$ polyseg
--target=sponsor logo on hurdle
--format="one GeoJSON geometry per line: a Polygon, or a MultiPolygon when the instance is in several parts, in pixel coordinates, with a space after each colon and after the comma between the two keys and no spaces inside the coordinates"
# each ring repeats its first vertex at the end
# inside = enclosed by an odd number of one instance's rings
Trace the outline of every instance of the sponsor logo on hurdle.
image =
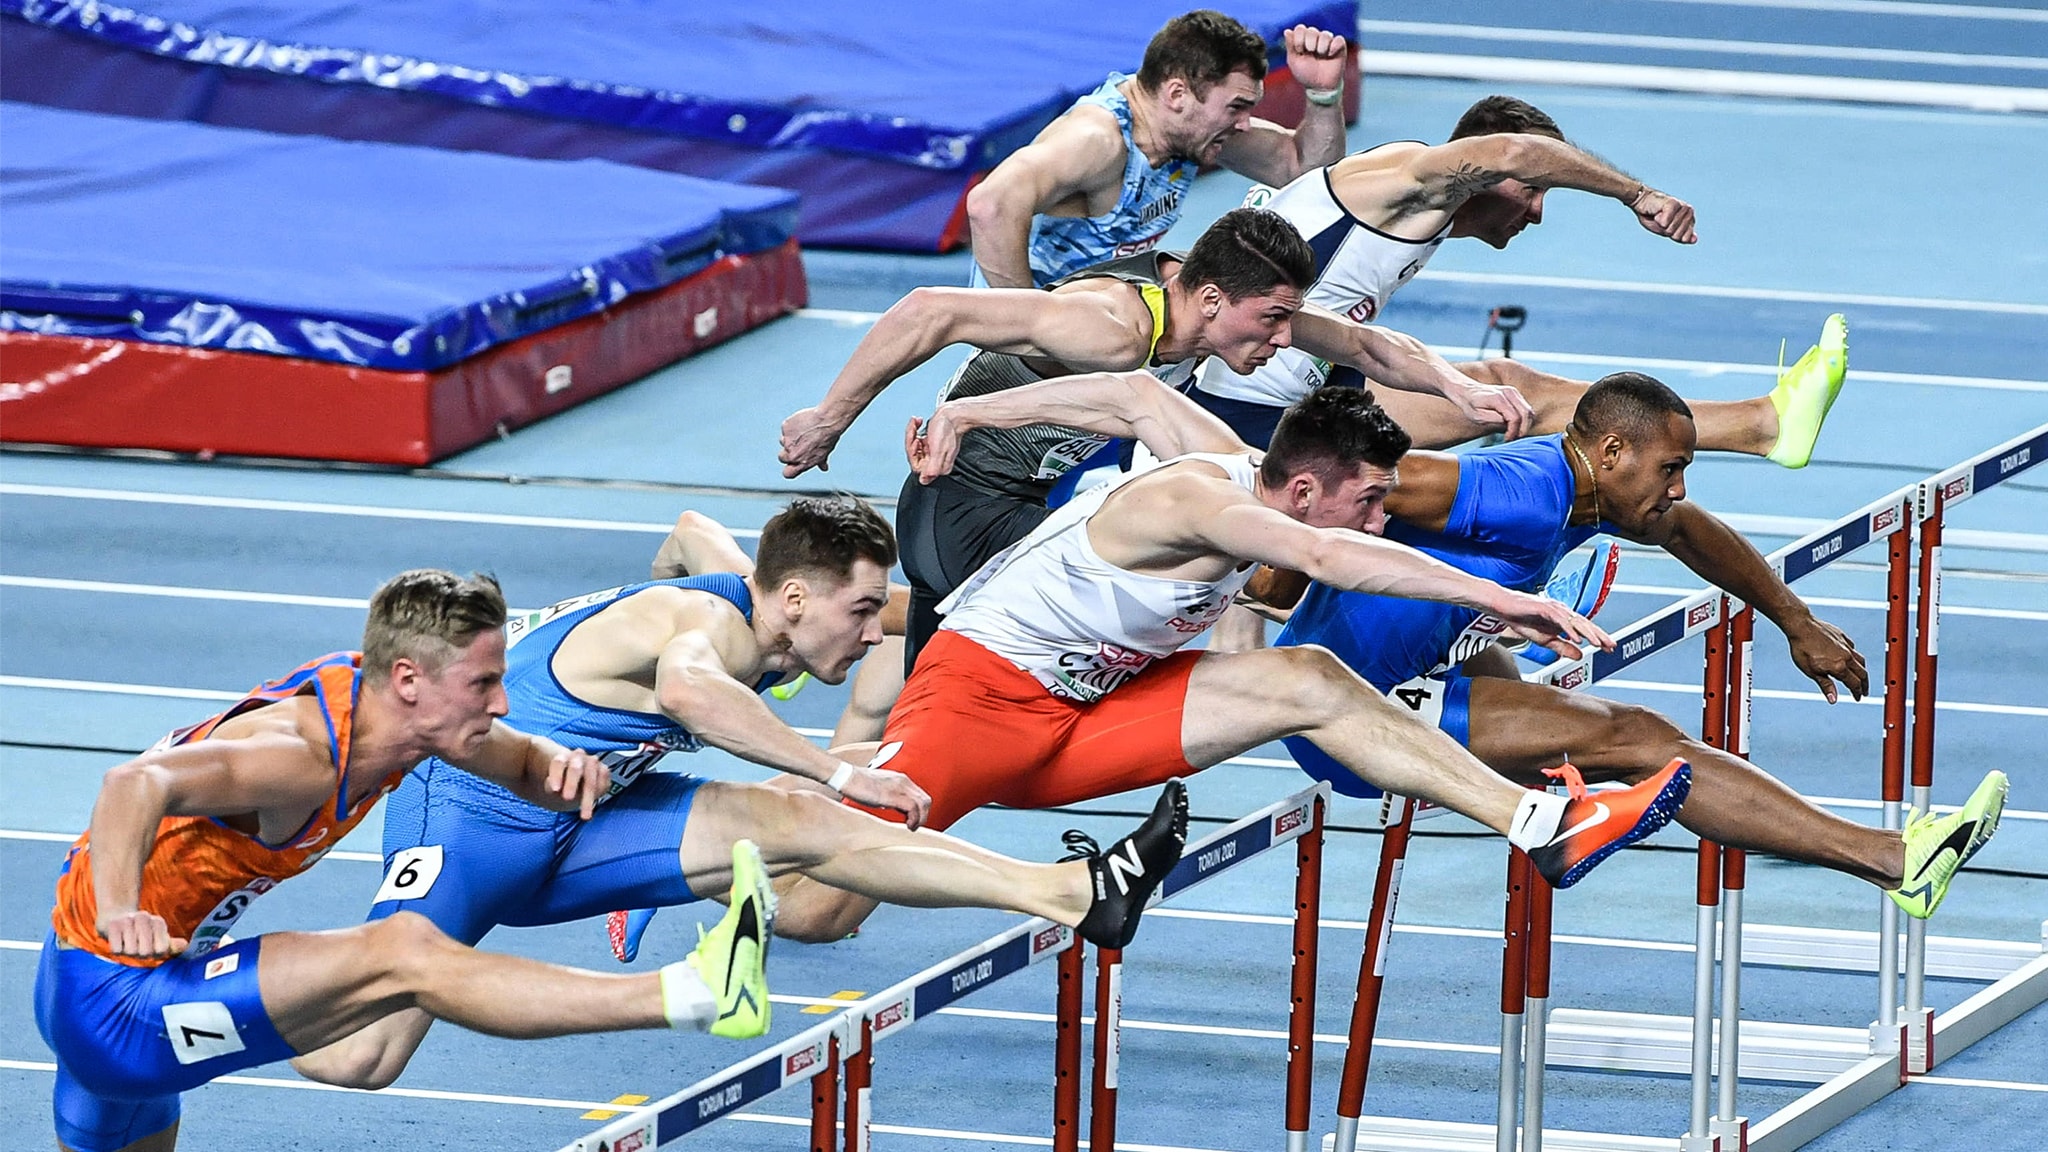
{"type": "Polygon", "coordinates": [[[879,1009],[873,1019],[871,1034],[878,1037],[891,1030],[909,1024],[913,1015],[912,1001],[908,996],[903,999],[879,1009]]]}
{"type": "Polygon", "coordinates": [[[1819,564],[1843,552],[1845,545],[1844,537],[1839,533],[1811,546],[1809,559],[1812,564],[1819,564]]]}
{"type": "MultiPolygon", "coordinates": [[[[1872,514],[1869,520],[1869,533],[1874,537],[1896,528],[1900,521],[1901,512],[1897,506],[1889,506],[1872,514]]],[[[1834,548],[1830,555],[1841,551],[1841,540],[1833,540],[1834,548]]]]}
{"type": "Polygon", "coordinates": [[[1054,925],[1038,932],[1031,938],[1030,955],[1033,961],[1049,952],[1056,950],[1067,940],[1069,929],[1058,925],[1054,925]]]}
{"type": "Polygon", "coordinates": [[[790,1054],[786,1057],[783,1074],[786,1081],[818,1065],[823,1056],[823,1045],[819,1044],[790,1054]]]}
{"type": "Polygon", "coordinates": [[[598,1144],[596,1152],[640,1152],[653,1147],[654,1141],[651,1123],[623,1134],[608,1143],[603,1141],[598,1144]]]}
{"type": "Polygon", "coordinates": [[[1945,502],[1952,502],[1971,493],[1974,486],[1974,476],[1967,473],[1961,476],[1953,478],[1939,488],[1939,496],[1945,502]]]}
{"type": "Polygon", "coordinates": [[[1237,841],[1230,840],[1202,852],[1197,858],[1197,874],[1204,874],[1235,859],[1237,852],[1237,841]]]}
{"type": "Polygon", "coordinates": [[[1578,689],[1586,685],[1590,679],[1590,668],[1584,664],[1579,664],[1560,675],[1554,682],[1556,687],[1562,690],[1569,691],[1578,689]]]}
{"type": "Polygon", "coordinates": [[[1998,474],[2002,477],[2022,468],[2030,464],[2032,456],[2032,446],[2022,448],[1999,459],[1998,464],[1998,474]]]}
{"type": "Polygon", "coordinates": [[[994,959],[984,959],[964,967],[951,975],[950,988],[955,995],[963,994],[994,976],[994,959]]]}
{"type": "MultiPolygon", "coordinates": [[[[736,1082],[706,1094],[698,1099],[697,1104],[698,1116],[700,1120],[709,1119],[728,1109],[736,1106],[744,1101],[744,1084],[736,1082]]],[[[625,1146],[623,1141],[614,1147],[622,1150],[625,1146]]]]}
{"type": "Polygon", "coordinates": [[[1276,839],[1308,823],[1311,815],[1310,805],[1304,805],[1276,815],[1271,835],[1276,839]]]}
{"type": "Polygon", "coordinates": [[[1715,613],[1715,605],[1711,600],[1694,606],[1687,611],[1685,628],[1688,633],[1712,620],[1715,613]]]}
{"type": "Polygon", "coordinates": [[[1632,660],[1652,650],[1658,644],[1655,632],[1646,632],[1642,634],[1624,641],[1619,648],[1618,655],[1621,660],[1626,661],[1632,660]]]}

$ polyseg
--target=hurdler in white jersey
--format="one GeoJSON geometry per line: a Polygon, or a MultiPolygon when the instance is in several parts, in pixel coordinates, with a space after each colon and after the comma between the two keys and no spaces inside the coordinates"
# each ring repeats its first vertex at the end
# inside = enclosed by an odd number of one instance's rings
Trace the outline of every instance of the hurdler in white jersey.
{"type": "MultiPolygon", "coordinates": [[[[1380,317],[1394,293],[1419,273],[1446,238],[1475,237],[1499,249],[1542,218],[1545,195],[1551,187],[1582,190],[1620,200],[1646,230],[1688,245],[1696,240],[1693,209],[1571,145],[1551,118],[1521,100],[1493,95],[1468,108],[1445,145],[1394,142],[1360,152],[1274,189],[1255,186],[1246,203],[1276,211],[1301,231],[1315,255],[1317,274],[1306,301],[1364,324],[1380,317]]],[[[1791,467],[1804,466],[1846,366],[1846,329],[1833,319],[1815,349],[1783,375],[1771,394],[1742,401],[1693,403],[1701,448],[1763,455],[1791,467]]],[[[1516,390],[1533,415],[1524,429],[1483,421],[1431,397],[1387,393],[1381,401],[1420,447],[1446,447],[1494,432],[1545,434],[1562,431],[1588,384],[1535,371],[1516,361],[1496,359],[1456,366],[1475,380],[1516,390]]],[[[1222,418],[1249,444],[1267,443],[1281,410],[1324,383],[1364,385],[1373,378],[1338,367],[1296,348],[1247,373],[1211,362],[1201,367],[1191,397],[1222,418]]]]}
{"type": "MultiPolygon", "coordinates": [[[[1336,587],[1456,603],[1495,614],[1515,633],[1575,653],[1574,637],[1611,645],[1599,630],[1564,606],[1469,576],[1375,535],[1407,438],[1360,389],[1323,388],[1292,408],[1263,457],[1235,444],[1234,454],[1183,456],[1071,502],[974,576],[921,656],[889,720],[883,739],[899,748],[891,763],[931,794],[930,826],[943,828],[983,804],[1046,808],[1107,796],[1194,772],[1281,736],[1303,735],[1351,772],[1381,788],[1430,799],[1479,820],[1532,852],[1547,876],[1561,881],[1670,818],[1690,785],[1682,765],[1627,793],[1600,794],[1619,819],[1586,819],[1593,809],[1518,787],[1494,774],[1441,733],[1412,721],[1323,649],[1189,650],[1185,644],[1208,628],[1261,564],[1304,574],[1336,587]]],[[[820,886],[799,883],[783,895],[782,913],[841,930],[858,924],[872,905],[820,886]]],[[[988,402],[1068,384],[1053,380],[989,397],[988,402]]]]}

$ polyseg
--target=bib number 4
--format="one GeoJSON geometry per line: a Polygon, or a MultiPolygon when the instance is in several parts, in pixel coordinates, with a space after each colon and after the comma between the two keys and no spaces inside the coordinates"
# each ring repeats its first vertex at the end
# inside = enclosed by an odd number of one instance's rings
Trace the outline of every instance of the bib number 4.
{"type": "Polygon", "coordinates": [[[1429,676],[1421,676],[1397,685],[1386,694],[1388,699],[1426,725],[1437,728],[1442,716],[1447,685],[1444,680],[1429,676]]]}

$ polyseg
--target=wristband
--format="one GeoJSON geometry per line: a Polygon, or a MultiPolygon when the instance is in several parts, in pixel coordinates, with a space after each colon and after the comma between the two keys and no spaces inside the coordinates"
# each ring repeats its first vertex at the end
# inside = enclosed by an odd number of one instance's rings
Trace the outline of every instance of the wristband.
{"type": "Polygon", "coordinates": [[[843,792],[844,787],[851,779],[857,770],[855,765],[849,762],[841,761],[838,768],[825,782],[826,786],[835,792],[843,792]]]}
{"type": "Polygon", "coordinates": [[[1328,89],[1303,88],[1305,99],[1311,104],[1328,107],[1336,105],[1341,99],[1343,92],[1343,88],[1341,84],[1337,87],[1328,89]]]}

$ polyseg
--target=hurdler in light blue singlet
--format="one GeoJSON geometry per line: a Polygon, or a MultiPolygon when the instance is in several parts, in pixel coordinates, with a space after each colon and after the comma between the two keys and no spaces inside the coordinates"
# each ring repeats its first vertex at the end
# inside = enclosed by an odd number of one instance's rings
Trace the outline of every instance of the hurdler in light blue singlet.
{"type": "MultiPolygon", "coordinates": [[[[1034,216],[1028,250],[1034,284],[1041,287],[1084,268],[1155,248],[1179,218],[1184,199],[1199,169],[1196,163],[1175,159],[1155,168],[1133,141],[1130,104],[1119,86],[1131,77],[1113,72],[1097,90],[1077,100],[1076,107],[1090,104],[1106,108],[1116,119],[1127,151],[1119,201],[1108,213],[1093,217],[1073,217],[1042,214],[1034,216]]],[[[973,286],[987,286],[977,264],[970,279],[973,286]]]]}

